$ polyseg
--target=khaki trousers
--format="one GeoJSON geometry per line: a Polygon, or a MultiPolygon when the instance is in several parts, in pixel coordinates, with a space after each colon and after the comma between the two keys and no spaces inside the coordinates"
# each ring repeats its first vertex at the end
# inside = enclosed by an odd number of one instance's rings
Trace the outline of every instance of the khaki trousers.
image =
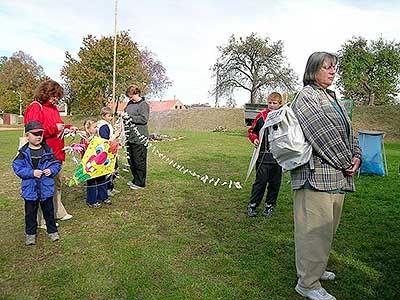
{"type": "Polygon", "coordinates": [[[296,266],[299,286],[305,289],[313,290],[321,288],[320,278],[326,268],[328,261],[333,239],[340,221],[344,199],[344,194],[333,194],[305,189],[295,190],[294,197],[295,252],[296,260],[296,266]]]}
{"type": "MultiPolygon", "coordinates": [[[[54,195],[53,199],[54,211],[54,215],[55,219],[60,219],[64,217],[64,216],[68,214],[66,210],[61,201],[62,183],[62,171],[60,171],[54,178],[54,195]]],[[[44,220],[42,211],[39,207],[38,211],[37,218],[38,225],[44,225],[44,220]]]]}

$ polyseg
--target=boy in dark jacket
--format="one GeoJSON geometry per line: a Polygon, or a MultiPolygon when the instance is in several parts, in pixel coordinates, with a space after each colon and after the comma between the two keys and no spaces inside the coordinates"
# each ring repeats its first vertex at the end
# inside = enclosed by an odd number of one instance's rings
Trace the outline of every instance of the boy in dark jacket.
{"type": "Polygon", "coordinates": [[[31,121],[25,125],[25,131],[28,141],[24,146],[20,148],[16,157],[12,163],[13,169],[16,175],[22,179],[21,186],[21,195],[25,202],[25,217],[26,245],[35,245],[38,222],[37,224],[37,211],[40,204],[46,223],[48,235],[52,241],[57,241],[59,237],[54,215],[53,197],[54,193],[54,176],[60,172],[61,168],[61,163],[55,157],[51,149],[46,143],[42,143],[44,130],[42,124],[37,121],[31,121]]]}
{"type": "Polygon", "coordinates": [[[273,157],[269,150],[270,148],[267,131],[265,133],[261,145],[259,139],[259,133],[264,124],[268,114],[272,110],[276,110],[282,106],[282,97],[278,92],[273,92],[267,97],[268,104],[268,108],[257,115],[251,126],[248,130],[248,134],[249,140],[253,143],[255,147],[261,147],[256,164],[256,179],[253,185],[251,194],[248,205],[247,213],[249,217],[255,217],[257,214],[256,209],[260,204],[267,187],[267,193],[265,207],[263,214],[264,216],[268,217],[272,216],[272,211],[276,204],[277,199],[281,183],[282,169],[273,157]]]}

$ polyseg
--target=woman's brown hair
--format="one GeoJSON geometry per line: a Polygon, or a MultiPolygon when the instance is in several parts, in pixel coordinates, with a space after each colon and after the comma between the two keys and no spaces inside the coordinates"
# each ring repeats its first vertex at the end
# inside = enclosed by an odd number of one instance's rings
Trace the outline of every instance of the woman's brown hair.
{"type": "Polygon", "coordinates": [[[46,102],[52,97],[56,97],[60,99],[64,96],[64,91],[60,84],[53,80],[47,80],[43,82],[36,88],[36,89],[34,93],[35,100],[41,103],[42,104],[46,102]]]}

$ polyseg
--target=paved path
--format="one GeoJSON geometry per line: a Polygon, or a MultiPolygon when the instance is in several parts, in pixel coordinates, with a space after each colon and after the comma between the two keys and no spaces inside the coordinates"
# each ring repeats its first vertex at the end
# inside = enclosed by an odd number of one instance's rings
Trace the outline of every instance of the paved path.
{"type": "Polygon", "coordinates": [[[20,127],[4,127],[0,126],[0,131],[6,131],[17,130],[21,130],[24,128],[20,127]]]}

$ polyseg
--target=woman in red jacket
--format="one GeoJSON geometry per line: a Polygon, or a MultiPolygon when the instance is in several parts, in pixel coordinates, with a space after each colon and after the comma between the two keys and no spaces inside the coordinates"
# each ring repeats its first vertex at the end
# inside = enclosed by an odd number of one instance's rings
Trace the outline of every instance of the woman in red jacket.
{"type": "MultiPolygon", "coordinates": [[[[61,162],[65,161],[65,154],[62,150],[64,147],[64,141],[60,136],[63,132],[64,128],[70,128],[72,131],[77,129],[71,125],[65,125],[56,106],[64,94],[63,88],[54,80],[47,80],[42,83],[36,88],[34,98],[35,99],[27,108],[24,113],[24,123],[26,124],[31,121],[38,121],[42,123],[44,128],[44,140],[51,148],[56,158],[61,162]]],[[[62,220],[67,220],[72,218],[72,215],[68,214],[61,201],[62,175],[60,171],[54,178],[55,184],[54,202],[55,218],[62,220]]],[[[38,224],[42,225],[41,215],[41,211],[38,215],[38,224]]]]}

